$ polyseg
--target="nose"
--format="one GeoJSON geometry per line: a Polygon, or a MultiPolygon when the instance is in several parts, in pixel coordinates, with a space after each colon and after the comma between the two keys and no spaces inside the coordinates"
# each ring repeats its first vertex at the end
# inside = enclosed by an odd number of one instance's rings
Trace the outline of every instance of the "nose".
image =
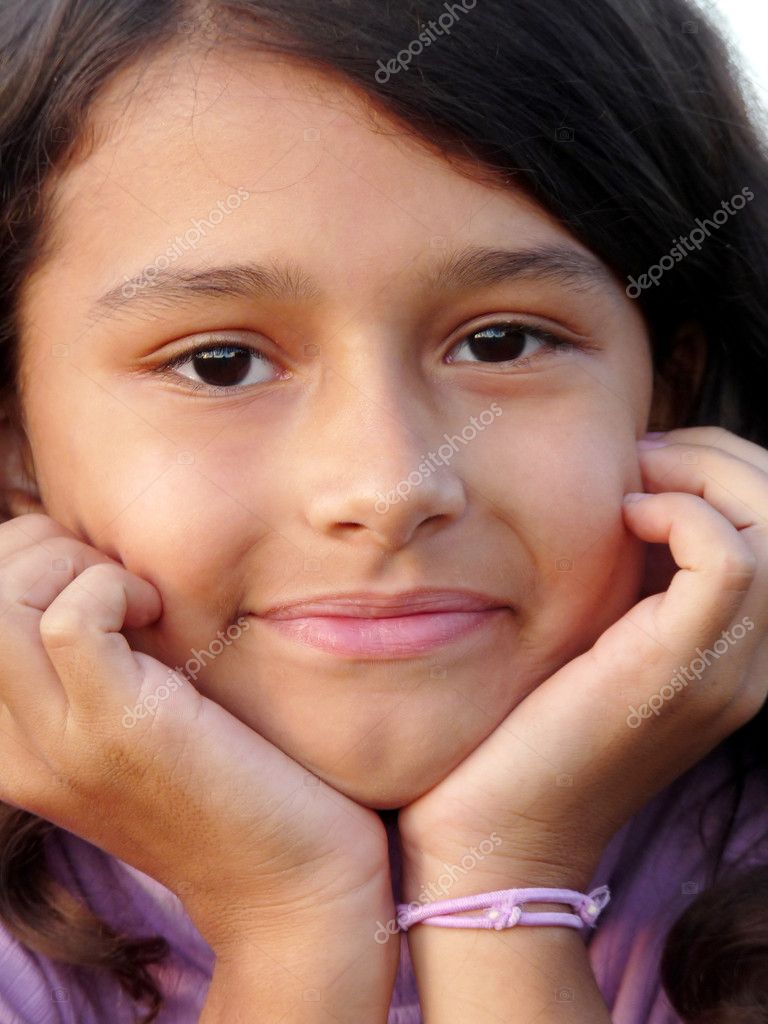
{"type": "Polygon", "coordinates": [[[313,410],[310,435],[304,438],[300,478],[306,519],[312,529],[334,538],[372,544],[390,552],[411,542],[418,532],[440,530],[460,518],[466,506],[466,488],[457,471],[461,460],[461,451],[446,450],[445,427],[425,394],[413,383],[407,384],[402,371],[382,375],[378,384],[369,372],[364,383],[337,377],[313,410]]]}

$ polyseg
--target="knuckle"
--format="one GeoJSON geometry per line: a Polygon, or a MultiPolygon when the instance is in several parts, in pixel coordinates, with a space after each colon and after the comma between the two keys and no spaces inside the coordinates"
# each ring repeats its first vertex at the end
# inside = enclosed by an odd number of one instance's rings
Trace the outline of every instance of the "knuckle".
{"type": "Polygon", "coordinates": [[[723,577],[727,589],[747,589],[758,570],[758,560],[756,556],[750,549],[743,545],[741,549],[724,552],[718,567],[718,574],[723,577]]]}
{"type": "Polygon", "coordinates": [[[720,425],[713,425],[708,428],[712,437],[716,440],[724,440],[732,435],[727,429],[720,425]]]}
{"type": "Polygon", "coordinates": [[[121,569],[113,565],[99,563],[83,569],[71,584],[60,592],[42,613],[40,617],[40,635],[46,647],[69,647],[88,635],[98,632],[93,625],[93,601],[104,602],[106,582],[118,582],[121,569]]]}
{"type": "Polygon", "coordinates": [[[48,515],[36,512],[31,512],[15,516],[8,521],[10,528],[6,531],[9,535],[20,539],[25,543],[38,542],[60,536],[68,531],[48,515]]]}
{"type": "Polygon", "coordinates": [[[19,530],[17,526],[27,517],[18,517],[3,525],[16,527],[16,533],[5,536],[1,547],[3,569],[7,569],[15,559],[21,557],[25,559],[36,556],[41,563],[50,562],[52,554],[67,553],[75,550],[82,543],[58,529],[56,522],[38,514],[32,517],[35,521],[26,525],[19,530]]]}
{"type": "Polygon", "coordinates": [[[42,613],[39,625],[41,639],[47,648],[65,647],[74,645],[82,634],[86,627],[86,619],[81,608],[65,603],[57,603],[52,605],[42,613]]]}
{"type": "Polygon", "coordinates": [[[729,431],[720,425],[708,425],[697,428],[701,433],[701,437],[704,442],[713,446],[718,446],[718,442],[723,442],[731,436],[729,431]]]}
{"type": "Polygon", "coordinates": [[[49,536],[60,533],[60,529],[52,518],[42,513],[34,512],[33,512],[14,517],[13,522],[27,531],[37,536],[49,536]]]}
{"type": "Polygon", "coordinates": [[[88,606],[94,598],[94,591],[100,584],[103,588],[105,580],[113,578],[116,571],[114,566],[99,563],[85,568],[51,603],[41,616],[39,626],[41,637],[46,647],[53,648],[71,646],[91,630],[91,617],[88,606]]]}
{"type": "Polygon", "coordinates": [[[11,550],[7,544],[4,549],[0,566],[0,597],[4,604],[16,603],[23,600],[30,587],[30,583],[51,574],[59,581],[62,587],[66,586],[67,575],[73,572],[73,552],[72,541],[56,535],[48,540],[41,538],[33,544],[27,543],[23,546],[16,546],[11,550]]]}
{"type": "Polygon", "coordinates": [[[72,596],[84,601],[93,600],[95,590],[99,593],[99,599],[102,603],[106,594],[122,593],[122,581],[125,571],[122,567],[108,563],[101,562],[85,567],[70,584],[72,596]]]}
{"type": "Polygon", "coordinates": [[[76,597],[90,596],[92,588],[103,587],[116,581],[121,573],[120,568],[110,564],[101,562],[89,565],[79,571],[70,584],[72,588],[67,597],[76,597]]]}
{"type": "Polygon", "coordinates": [[[90,579],[91,577],[98,578],[103,577],[108,580],[119,576],[122,572],[120,567],[108,562],[99,562],[85,567],[79,575],[78,580],[87,577],[90,579]]]}

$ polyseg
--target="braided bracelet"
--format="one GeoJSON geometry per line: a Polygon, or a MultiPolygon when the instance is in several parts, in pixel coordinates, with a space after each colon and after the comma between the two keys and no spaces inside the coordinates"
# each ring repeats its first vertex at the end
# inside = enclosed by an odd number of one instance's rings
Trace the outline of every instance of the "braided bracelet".
{"type": "Polygon", "coordinates": [[[492,928],[498,930],[518,925],[557,925],[579,928],[584,926],[595,927],[598,916],[610,899],[609,888],[603,885],[586,894],[568,889],[540,888],[508,889],[417,906],[410,904],[397,904],[397,921],[402,932],[418,923],[457,928],[492,928]],[[523,912],[520,905],[529,902],[569,903],[575,910],[574,914],[559,912],[523,912]],[[491,909],[482,916],[459,917],[452,916],[462,911],[486,907],[491,909]]]}

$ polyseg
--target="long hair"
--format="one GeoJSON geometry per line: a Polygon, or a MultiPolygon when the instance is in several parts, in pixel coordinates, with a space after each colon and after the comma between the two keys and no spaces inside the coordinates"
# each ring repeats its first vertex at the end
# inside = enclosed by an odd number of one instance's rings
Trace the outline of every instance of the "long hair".
{"type": "MultiPolygon", "coordinates": [[[[682,339],[692,322],[706,341],[706,363],[698,386],[679,396],[673,421],[651,427],[718,425],[768,448],[768,424],[758,413],[764,399],[768,350],[768,153],[751,108],[757,103],[717,22],[691,0],[467,0],[455,3],[432,0],[164,0],[3,0],[0,14],[0,397],[10,418],[21,425],[18,404],[19,294],[27,277],[52,253],[52,187],[65,168],[86,157],[95,140],[87,115],[95,98],[117,73],[177,45],[228,46],[278,53],[356,85],[371,107],[394,118],[433,152],[528,194],[629,284],[647,324],[658,387],[680,383],[682,339]],[[724,203],[745,196],[744,202],[723,220],[724,203]]],[[[0,918],[19,941],[64,963],[109,970],[132,996],[150,1002],[147,1022],[155,1019],[162,997],[147,967],[163,956],[163,944],[89,928],[83,910],[50,883],[44,857],[51,824],[10,806],[0,805],[0,918]]],[[[677,1011],[701,1022],[731,1021],[729,1006],[759,1002],[759,972],[741,977],[737,964],[766,949],[764,873],[760,889],[745,875],[735,886],[752,912],[735,919],[710,890],[700,894],[670,933],[665,951],[664,984],[677,1011]],[[729,958],[713,957],[713,942],[690,943],[690,928],[704,917],[729,958]],[[702,988],[696,958],[694,952],[715,984],[702,988]]],[[[710,865],[714,885],[748,771],[765,770],[766,709],[723,742],[732,759],[732,807],[710,865]]]]}

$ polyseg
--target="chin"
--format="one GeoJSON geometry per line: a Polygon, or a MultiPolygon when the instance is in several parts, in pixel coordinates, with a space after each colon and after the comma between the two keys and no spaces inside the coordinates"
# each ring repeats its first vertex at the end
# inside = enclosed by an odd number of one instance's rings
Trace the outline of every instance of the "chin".
{"type": "Polygon", "coordinates": [[[314,767],[312,771],[327,784],[356,803],[373,810],[389,810],[403,807],[414,801],[439,782],[448,772],[441,773],[435,769],[430,773],[425,766],[419,765],[417,770],[406,775],[402,770],[390,773],[372,773],[364,778],[346,778],[323,772],[314,767]]]}

